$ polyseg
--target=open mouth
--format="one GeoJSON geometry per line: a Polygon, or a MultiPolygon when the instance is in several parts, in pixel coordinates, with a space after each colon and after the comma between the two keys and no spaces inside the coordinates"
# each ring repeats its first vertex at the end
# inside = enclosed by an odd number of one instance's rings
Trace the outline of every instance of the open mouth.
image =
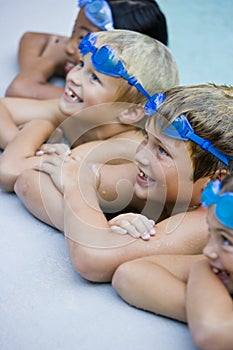
{"type": "Polygon", "coordinates": [[[140,169],[139,170],[139,176],[144,180],[148,180],[149,177],[140,169]]]}
{"type": "Polygon", "coordinates": [[[69,98],[70,100],[71,98],[72,102],[83,102],[83,100],[70,89],[66,89],[65,92],[65,93],[69,98]]]}
{"type": "Polygon", "coordinates": [[[75,65],[74,64],[74,63],[69,62],[68,61],[65,65],[64,69],[67,74],[75,65]]]}
{"type": "Polygon", "coordinates": [[[156,181],[154,180],[146,174],[145,174],[143,170],[139,168],[139,172],[138,175],[137,175],[140,180],[145,183],[154,182],[156,181]]]}
{"type": "Polygon", "coordinates": [[[222,282],[229,283],[231,280],[230,273],[229,273],[225,270],[220,269],[216,267],[212,266],[211,268],[213,272],[222,282]]]}

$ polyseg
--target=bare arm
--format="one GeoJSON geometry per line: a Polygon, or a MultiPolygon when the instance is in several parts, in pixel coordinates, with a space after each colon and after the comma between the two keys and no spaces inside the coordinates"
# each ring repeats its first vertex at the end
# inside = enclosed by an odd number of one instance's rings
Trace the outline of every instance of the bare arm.
{"type": "Polygon", "coordinates": [[[193,265],[191,269],[187,289],[187,313],[188,323],[194,340],[199,347],[204,350],[231,350],[233,342],[233,307],[232,298],[224,285],[211,270],[207,260],[203,260],[193,265]]]}
{"type": "Polygon", "coordinates": [[[114,275],[112,282],[113,286],[121,297],[127,302],[132,305],[139,308],[181,321],[186,322],[186,284],[190,267],[192,263],[202,258],[202,255],[156,255],[148,257],[145,257],[125,263],[119,266],[114,275]]]}
{"type": "Polygon", "coordinates": [[[21,200],[30,213],[43,222],[51,226],[56,228],[60,231],[64,232],[63,207],[63,196],[58,190],[55,186],[49,175],[32,169],[29,169],[24,171],[18,176],[14,186],[14,190],[17,195],[21,200]]]}
{"type": "MultiPolygon", "coordinates": [[[[99,196],[95,187],[95,183],[92,179],[91,173],[85,162],[81,163],[81,168],[77,167],[77,162],[68,157],[62,163],[62,172],[59,163],[59,158],[49,157],[41,165],[40,170],[50,174],[53,179],[57,178],[57,182],[61,181],[60,188],[64,195],[64,228],[72,260],[75,268],[86,278],[95,281],[103,282],[110,281],[114,272],[118,266],[124,262],[147,255],[158,254],[194,254],[201,253],[203,247],[206,242],[207,234],[207,227],[205,217],[206,214],[204,210],[199,209],[192,212],[178,214],[157,224],[156,227],[157,234],[147,242],[127,236],[120,236],[111,232],[110,226],[99,205],[99,196]]],[[[122,194],[128,197],[129,195],[125,188],[122,194]]],[[[107,188],[103,186],[103,194],[108,193],[107,188]]],[[[100,177],[101,182],[104,181],[102,171],[100,177]]]]}
{"type": "Polygon", "coordinates": [[[13,98],[1,98],[0,101],[0,148],[5,149],[8,143],[12,141],[19,131],[19,127],[23,125],[31,120],[36,119],[43,119],[51,121],[54,125],[58,125],[60,120],[64,119],[64,115],[60,112],[58,108],[58,104],[59,100],[50,100],[40,101],[31,99],[13,98]]]}
{"type": "Polygon", "coordinates": [[[49,39],[52,35],[48,33],[30,32],[25,32],[21,38],[19,43],[18,54],[18,62],[20,71],[22,71],[26,70],[31,67],[35,60],[37,58],[42,55],[43,52],[48,43],[49,39]]]}
{"type": "Polygon", "coordinates": [[[20,42],[18,58],[19,60],[20,72],[11,83],[6,92],[6,96],[15,96],[42,99],[59,98],[65,89],[62,87],[51,85],[48,81],[52,76],[57,75],[65,76],[64,67],[67,56],[65,50],[65,48],[67,37],[43,33],[33,33],[29,32],[24,34],[20,42]]]}
{"type": "Polygon", "coordinates": [[[0,187],[7,191],[13,191],[15,182],[20,173],[26,169],[33,168],[40,160],[35,154],[39,147],[47,140],[54,129],[54,125],[50,122],[45,120],[34,120],[25,125],[23,129],[19,131],[15,137],[8,145],[2,155],[0,159],[0,187]]]}
{"type": "Polygon", "coordinates": [[[8,143],[12,141],[17,134],[18,132],[18,128],[15,122],[12,117],[12,115],[5,105],[2,102],[2,100],[0,100],[0,148],[4,150],[8,143]]]}
{"type": "MultiPolygon", "coordinates": [[[[58,190],[50,176],[45,173],[30,169],[22,172],[17,178],[14,189],[18,196],[30,212],[39,219],[48,224],[57,227],[59,230],[64,231],[63,218],[63,194],[58,190]]],[[[132,186],[128,185],[133,182],[135,178],[137,170],[136,165],[127,163],[113,168],[107,165],[103,167],[104,171],[103,171],[101,184],[99,188],[99,199],[102,209],[104,208],[107,212],[113,213],[125,207],[130,201],[130,196],[132,196],[132,186]],[[120,192],[126,194],[122,200],[120,195],[116,190],[116,184],[120,181],[123,189],[119,189],[120,192]]],[[[72,157],[86,158],[88,153],[88,159],[91,160],[92,156],[99,161],[107,161],[111,158],[109,153],[103,154],[102,141],[94,141],[79,146],[72,150],[72,157]],[[95,154],[91,151],[96,150],[95,154]]],[[[55,145],[46,144],[39,148],[42,150],[46,153],[46,151],[55,145]]],[[[112,149],[112,147],[108,147],[108,151],[112,149]]],[[[43,158],[39,158],[39,160],[43,160],[43,158]]]]}

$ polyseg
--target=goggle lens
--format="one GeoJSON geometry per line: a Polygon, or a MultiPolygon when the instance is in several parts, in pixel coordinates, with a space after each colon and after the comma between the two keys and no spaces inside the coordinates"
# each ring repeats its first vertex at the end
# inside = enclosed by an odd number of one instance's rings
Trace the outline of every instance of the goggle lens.
{"type": "Polygon", "coordinates": [[[103,30],[113,30],[114,28],[113,23],[113,19],[111,9],[107,1],[103,0],[79,0],[78,3],[79,8],[81,8],[85,5],[85,14],[86,16],[94,25],[103,30]]]}
{"type": "Polygon", "coordinates": [[[88,33],[82,40],[79,45],[80,52],[84,55],[88,53],[92,53],[92,63],[96,70],[102,73],[115,77],[120,77],[125,79],[131,85],[137,88],[140,93],[141,93],[149,100],[145,107],[145,113],[149,115],[153,114],[156,110],[158,105],[163,102],[165,98],[165,94],[156,94],[152,96],[148,93],[135,77],[128,74],[123,62],[118,59],[117,58],[113,50],[110,46],[106,45],[98,49],[95,45],[96,41],[96,33],[88,33]]]}
{"type": "Polygon", "coordinates": [[[215,204],[215,207],[214,212],[217,219],[220,223],[230,228],[231,229],[233,229],[233,193],[231,192],[226,192],[222,194],[220,194],[221,187],[221,183],[218,179],[214,181],[209,183],[208,184],[204,190],[201,197],[201,201],[203,206],[208,206],[215,204]]]}
{"type": "Polygon", "coordinates": [[[173,122],[164,129],[163,128],[163,133],[167,136],[173,138],[179,139],[185,141],[190,140],[194,142],[200,146],[203,149],[211,153],[226,165],[228,165],[228,158],[232,160],[232,157],[224,154],[220,151],[214,146],[212,144],[209,140],[204,139],[196,134],[195,133],[192,127],[187,118],[183,113],[182,115],[178,116],[173,122]]]}

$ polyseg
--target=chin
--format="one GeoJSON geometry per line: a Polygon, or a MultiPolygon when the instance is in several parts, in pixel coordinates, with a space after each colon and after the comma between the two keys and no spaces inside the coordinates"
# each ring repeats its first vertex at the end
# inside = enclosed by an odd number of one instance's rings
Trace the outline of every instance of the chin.
{"type": "Polygon", "coordinates": [[[59,110],[65,115],[68,116],[70,116],[74,114],[73,108],[67,108],[67,103],[63,102],[63,100],[61,99],[58,105],[59,110]]]}
{"type": "Polygon", "coordinates": [[[148,199],[148,189],[146,189],[140,188],[142,187],[137,184],[135,184],[134,187],[134,192],[135,194],[139,199],[146,200],[148,199]]]}

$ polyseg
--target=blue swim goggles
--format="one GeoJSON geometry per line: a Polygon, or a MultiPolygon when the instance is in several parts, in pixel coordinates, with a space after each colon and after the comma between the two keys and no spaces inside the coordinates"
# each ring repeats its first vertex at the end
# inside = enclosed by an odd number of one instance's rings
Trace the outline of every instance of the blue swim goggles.
{"type": "Polygon", "coordinates": [[[89,21],[102,30],[113,30],[114,28],[113,23],[113,19],[111,10],[110,6],[107,1],[103,0],[79,0],[78,3],[78,7],[81,8],[86,5],[84,12],[89,21]]]}
{"type": "Polygon", "coordinates": [[[195,133],[187,118],[184,114],[182,114],[176,118],[173,122],[162,131],[165,135],[169,137],[186,141],[190,140],[194,142],[199,145],[202,149],[207,151],[211,153],[226,165],[228,165],[228,159],[233,160],[233,157],[228,155],[224,154],[215,147],[212,144],[209,140],[204,139],[196,134],[195,133]]]}
{"type": "Polygon", "coordinates": [[[226,192],[222,194],[220,194],[220,192],[222,185],[220,181],[216,180],[208,183],[202,194],[201,199],[202,205],[208,207],[212,205],[213,204],[215,204],[215,207],[214,212],[217,219],[220,223],[230,228],[231,229],[233,229],[233,192],[226,192]]]}
{"type": "Polygon", "coordinates": [[[165,93],[157,94],[152,96],[148,93],[134,76],[130,76],[127,72],[126,68],[122,61],[117,58],[115,54],[114,49],[107,45],[98,48],[95,46],[96,42],[96,33],[88,33],[81,41],[79,45],[79,49],[81,54],[85,55],[88,53],[92,53],[91,59],[92,63],[96,70],[104,74],[115,77],[120,77],[125,79],[132,86],[136,87],[148,100],[144,108],[146,115],[150,115],[154,114],[159,104],[163,102],[165,98],[165,93]]]}

